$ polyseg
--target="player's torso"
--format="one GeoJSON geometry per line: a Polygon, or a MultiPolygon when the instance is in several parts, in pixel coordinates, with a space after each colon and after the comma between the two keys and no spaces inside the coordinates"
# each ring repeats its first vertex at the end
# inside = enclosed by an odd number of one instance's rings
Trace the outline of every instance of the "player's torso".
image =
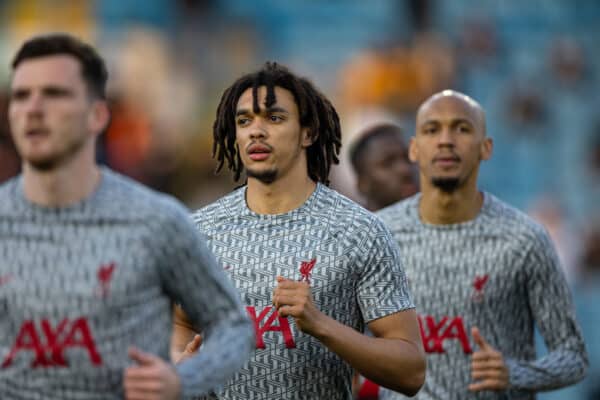
{"type": "Polygon", "coordinates": [[[292,318],[281,318],[275,311],[272,301],[272,294],[276,284],[276,277],[281,276],[292,280],[309,282],[316,307],[333,318],[357,329],[362,329],[363,322],[356,296],[357,274],[353,250],[346,231],[340,227],[334,227],[308,220],[292,220],[285,224],[274,222],[234,218],[228,223],[223,223],[208,232],[210,245],[218,260],[237,288],[250,318],[254,321],[258,347],[251,359],[223,393],[223,398],[278,399],[313,399],[317,398],[346,399],[350,396],[350,369],[346,364],[312,337],[299,331],[292,318]]]}
{"type": "Polygon", "coordinates": [[[471,328],[477,326],[486,339],[502,351],[514,351],[516,341],[528,342],[532,332],[532,319],[529,311],[526,284],[525,252],[519,240],[492,231],[488,232],[475,229],[453,230],[427,230],[407,228],[404,232],[395,232],[394,236],[399,242],[402,258],[419,316],[419,320],[424,347],[428,355],[428,371],[425,386],[418,395],[419,399],[509,398],[505,394],[488,392],[475,394],[469,392],[467,386],[471,382],[470,371],[471,354],[478,349],[471,336],[471,328]]]}
{"type": "Polygon", "coordinates": [[[111,392],[116,396],[121,390],[122,369],[130,363],[126,354],[128,345],[136,344],[145,349],[166,354],[168,343],[163,331],[169,328],[169,303],[162,294],[156,267],[152,263],[153,240],[147,231],[135,229],[136,221],[128,220],[90,219],[74,218],[61,223],[54,218],[8,216],[2,214],[0,221],[0,307],[2,311],[0,318],[0,393],[17,398],[34,398],[38,395],[47,398],[87,398],[84,392],[97,393],[98,398],[109,398],[111,392]]]}

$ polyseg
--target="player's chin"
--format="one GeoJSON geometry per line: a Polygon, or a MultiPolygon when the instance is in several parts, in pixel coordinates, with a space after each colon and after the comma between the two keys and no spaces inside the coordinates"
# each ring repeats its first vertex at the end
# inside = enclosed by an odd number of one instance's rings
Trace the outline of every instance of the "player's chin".
{"type": "Polygon", "coordinates": [[[249,178],[253,178],[262,182],[263,183],[268,184],[273,182],[277,179],[278,173],[278,169],[271,167],[266,167],[262,168],[253,166],[246,166],[246,174],[249,178]]]}
{"type": "Polygon", "coordinates": [[[29,154],[23,156],[24,161],[35,169],[40,171],[49,170],[53,169],[59,162],[58,158],[51,155],[43,154],[29,154]]]}

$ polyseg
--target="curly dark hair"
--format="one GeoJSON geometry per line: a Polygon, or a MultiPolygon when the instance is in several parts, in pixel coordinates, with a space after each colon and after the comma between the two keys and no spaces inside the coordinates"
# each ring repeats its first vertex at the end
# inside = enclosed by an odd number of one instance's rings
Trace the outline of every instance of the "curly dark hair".
{"type": "Polygon", "coordinates": [[[313,181],[329,184],[328,177],[331,165],[339,163],[338,155],[341,147],[341,130],[338,114],[330,101],[305,78],[299,77],[289,71],[286,67],[274,62],[267,62],[260,70],[243,76],[233,83],[222,95],[213,126],[214,141],[212,155],[218,162],[216,173],[221,170],[226,161],[228,168],[234,172],[234,180],[238,181],[244,169],[236,143],[236,133],[235,116],[237,104],[240,97],[248,88],[252,88],[253,100],[253,112],[260,112],[257,93],[259,87],[266,86],[267,90],[265,107],[269,108],[276,102],[275,91],[275,86],[288,90],[294,97],[299,113],[299,122],[301,127],[308,128],[313,143],[307,148],[307,169],[308,175],[313,181]]]}

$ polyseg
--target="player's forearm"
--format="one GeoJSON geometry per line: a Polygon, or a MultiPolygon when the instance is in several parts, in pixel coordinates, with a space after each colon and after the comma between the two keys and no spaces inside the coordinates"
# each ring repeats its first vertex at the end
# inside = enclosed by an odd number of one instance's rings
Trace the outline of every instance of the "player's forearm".
{"type": "Polygon", "coordinates": [[[555,389],[567,386],[575,383],[583,379],[587,370],[588,362],[585,352],[579,352],[571,350],[556,350],[541,358],[534,361],[523,361],[511,359],[506,360],[509,369],[510,379],[510,386],[516,389],[535,391],[542,391],[555,389]]]}
{"type": "Polygon", "coordinates": [[[410,396],[416,394],[424,382],[426,365],[424,353],[419,345],[403,339],[377,338],[367,336],[326,316],[326,322],[320,325],[321,329],[315,335],[324,345],[341,357],[364,376],[380,385],[410,396]]]}
{"type": "Polygon", "coordinates": [[[196,334],[194,331],[186,327],[184,327],[175,323],[171,340],[170,348],[170,352],[171,360],[175,362],[179,359],[181,355],[184,351],[186,347],[193,339],[196,334]]]}
{"type": "Polygon", "coordinates": [[[205,394],[226,382],[246,361],[254,345],[254,335],[251,324],[242,313],[235,312],[228,318],[222,319],[217,326],[211,327],[204,331],[205,335],[202,350],[195,355],[187,359],[176,366],[182,385],[182,393],[184,397],[205,394]]]}

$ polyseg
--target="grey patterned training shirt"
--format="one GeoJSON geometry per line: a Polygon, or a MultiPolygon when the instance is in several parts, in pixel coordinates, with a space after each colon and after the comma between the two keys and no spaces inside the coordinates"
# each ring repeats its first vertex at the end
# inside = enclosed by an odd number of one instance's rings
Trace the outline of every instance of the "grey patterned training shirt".
{"type": "MultiPolygon", "coordinates": [[[[569,291],[553,246],[545,230],[524,214],[486,193],[482,209],[475,219],[465,223],[446,225],[429,225],[421,222],[418,210],[420,194],[382,210],[377,213],[389,227],[400,246],[403,262],[420,316],[419,320],[425,348],[428,353],[428,369],[425,385],[416,397],[420,400],[439,399],[533,399],[534,391],[547,390],[567,385],[582,379],[587,366],[587,358],[581,334],[576,321],[569,291]],[[470,329],[476,325],[485,339],[503,355],[509,366],[511,390],[503,392],[484,391],[477,394],[468,391],[468,386],[471,382],[471,355],[477,348],[472,339],[470,329]],[[539,328],[549,349],[548,356],[536,359],[534,344],[534,321],[539,328]]],[[[382,398],[388,399],[404,397],[383,389],[382,398]]]]}
{"type": "Polygon", "coordinates": [[[122,377],[124,368],[132,364],[126,352],[130,344],[168,360],[172,321],[172,302],[180,303],[192,321],[207,334],[202,353],[177,367],[181,378],[184,395],[205,393],[222,383],[245,361],[252,345],[252,329],[236,293],[193,225],[184,207],[169,197],[159,194],[103,168],[100,187],[87,199],[73,206],[62,208],[43,208],[28,202],[23,195],[22,178],[18,177],[0,186],[0,399],[119,399],[123,397],[122,377]]]}
{"type": "Polygon", "coordinates": [[[291,279],[309,281],[317,308],[340,322],[359,330],[363,329],[365,323],[401,310],[405,310],[413,307],[407,288],[405,276],[401,266],[397,246],[380,220],[353,202],[320,183],[314,192],[302,206],[288,213],[276,215],[260,215],[253,212],[246,205],[244,187],[195,213],[194,218],[200,230],[208,235],[211,248],[241,294],[248,313],[255,324],[256,338],[256,350],[250,360],[219,394],[221,399],[351,399],[351,380],[352,370],[349,365],[314,338],[298,330],[292,318],[279,318],[272,304],[272,294],[278,275],[291,279]]]}

